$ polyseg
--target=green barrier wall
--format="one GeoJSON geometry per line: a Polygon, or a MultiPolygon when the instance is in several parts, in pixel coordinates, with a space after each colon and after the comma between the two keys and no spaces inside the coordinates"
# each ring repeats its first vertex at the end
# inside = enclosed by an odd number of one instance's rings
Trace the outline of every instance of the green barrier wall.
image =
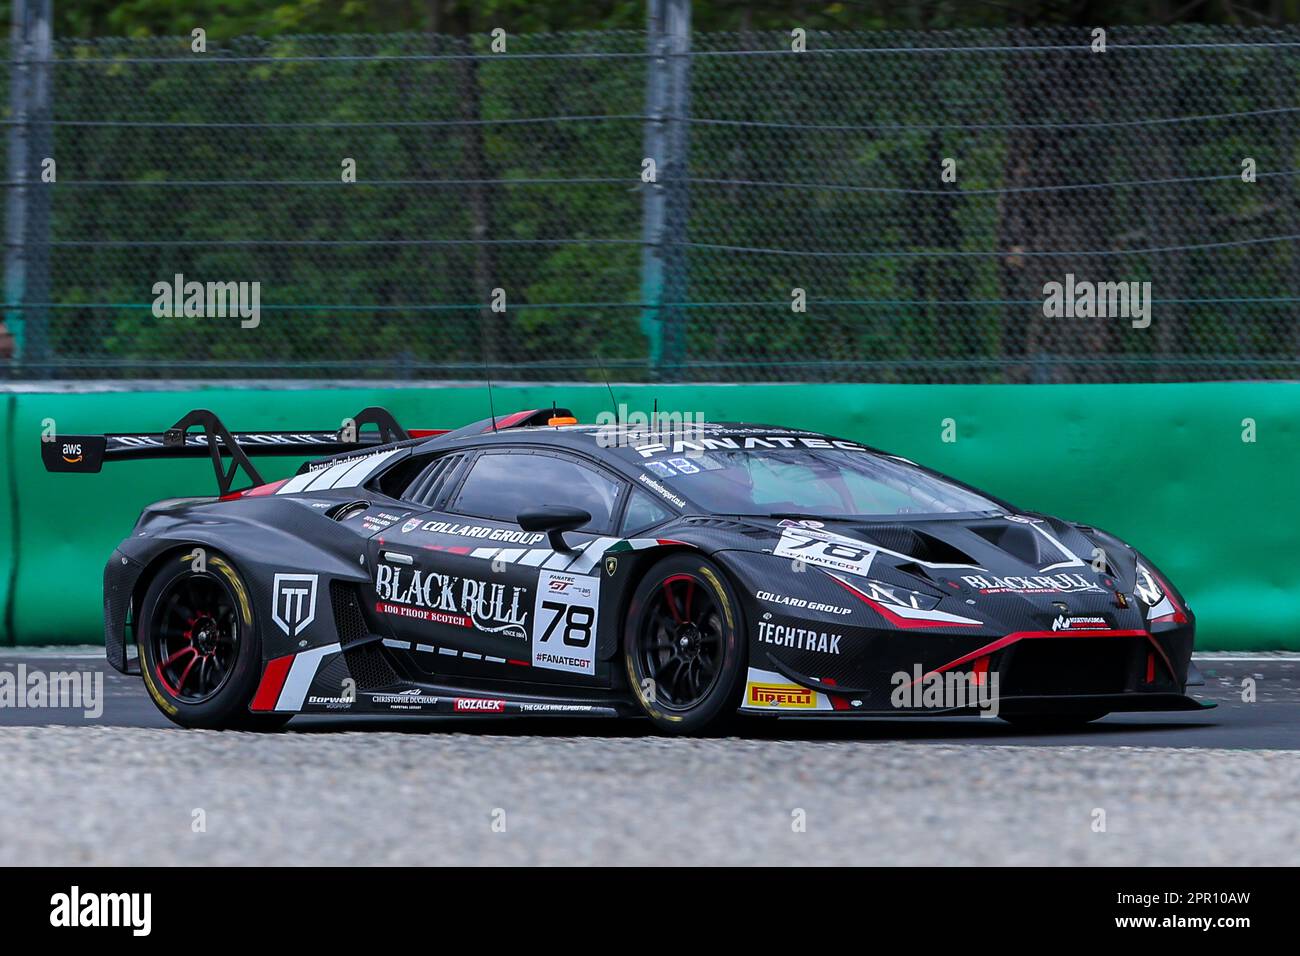
{"type": "MultiPolygon", "coordinates": [[[[914,459],[1030,509],[1095,524],[1133,542],[1176,581],[1200,619],[1200,649],[1300,649],[1300,383],[1204,383],[1169,385],[1001,386],[776,385],[766,386],[615,386],[615,397],[631,409],[702,413],[709,420],[745,419],[825,430],[914,459]],[[1255,421],[1256,441],[1243,442],[1243,419],[1255,421]],[[957,440],[943,441],[948,419],[957,440]]],[[[98,475],[50,475],[41,467],[38,444],[44,419],[54,419],[60,432],[160,431],[193,407],[211,407],[235,430],[332,427],[367,404],[386,404],[407,427],[447,427],[487,416],[487,396],[481,387],[297,390],[204,389],[187,391],[69,394],[7,393],[0,428],[10,506],[0,516],[0,578],[5,642],[25,644],[99,642],[101,634],[101,573],[105,561],[145,504],[163,497],[213,493],[213,479],[208,461],[115,463],[98,475]]],[[[589,422],[611,405],[604,385],[494,387],[497,413],[558,402],[589,422]]],[[[257,459],[267,480],[291,474],[300,462],[292,459],[257,459]]]]}

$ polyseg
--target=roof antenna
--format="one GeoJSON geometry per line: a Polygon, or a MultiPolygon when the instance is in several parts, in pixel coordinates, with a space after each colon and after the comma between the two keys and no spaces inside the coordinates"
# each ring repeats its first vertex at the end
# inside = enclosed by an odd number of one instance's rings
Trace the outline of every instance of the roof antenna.
{"type": "Polygon", "coordinates": [[[602,375],[602,379],[607,388],[611,401],[612,411],[615,416],[616,423],[619,418],[618,404],[616,400],[610,384],[608,375],[598,350],[593,350],[600,370],[602,375]]]}
{"type": "Polygon", "coordinates": [[[484,365],[484,369],[487,386],[492,429],[495,434],[497,431],[497,425],[495,415],[492,391],[492,381],[486,365],[484,365]]]}

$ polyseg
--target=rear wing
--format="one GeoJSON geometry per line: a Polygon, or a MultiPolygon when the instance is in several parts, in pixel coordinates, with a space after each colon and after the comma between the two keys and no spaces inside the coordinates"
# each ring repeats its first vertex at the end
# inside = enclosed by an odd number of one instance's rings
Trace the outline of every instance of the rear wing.
{"type": "Polygon", "coordinates": [[[351,418],[337,431],[283,431],[231,432],[212,411],[195,409],[162,433],[120,433],[96,435],[44,435],[41,444],[42,461],[48,472],[98,473],[106,461],[210,457],[222,496],[228,493],[240,469],[256,486],[265,482],[250,460],[250,456],[280,456],[319,457],[371,449],[412,438],[386,409],[372,405],[351,418]],[[363,432],[363,427],[373,425],[376,430],[363,432]],[[227,469],[224,459],[231,459],[227,469]]]}

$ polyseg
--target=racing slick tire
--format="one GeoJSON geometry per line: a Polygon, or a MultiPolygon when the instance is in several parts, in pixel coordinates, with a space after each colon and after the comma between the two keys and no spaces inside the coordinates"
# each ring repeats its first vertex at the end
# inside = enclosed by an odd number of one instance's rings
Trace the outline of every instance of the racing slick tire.
{"type": "Polygon", "coordinates": [[[703,557],[681,554],[664,558],[649,569],[634,592],[624,623],[623,651],[627,675],[634,696],[657,729],[672,736],[719,732],[730,726],[739,705],[739,689],[746,666],[745,627],[741,604],[721,567],[703,557]]]}
{"type": "Polygon", "coordinates": [[[1071,731],[1081,729],[1087,724],[1106,716],[1108,712],[1086,712],[1075,714],[1022,714],[1000,715],[1002,720],[1021,730],[1046,733],[1071,731]]]}
{"type": "Polygon", "coordinates": [[[155,574],[141,602],[135,628],[141,672],[151,700],[168,719],[186,728],[272,730],[282,727],[292,715],[250,713],[248,707],[260,680],[262,655],[260,637],[245,583],[231,562],[220,553],[208,551],[200,562],[197,552],[172,554],[155,574]]]}

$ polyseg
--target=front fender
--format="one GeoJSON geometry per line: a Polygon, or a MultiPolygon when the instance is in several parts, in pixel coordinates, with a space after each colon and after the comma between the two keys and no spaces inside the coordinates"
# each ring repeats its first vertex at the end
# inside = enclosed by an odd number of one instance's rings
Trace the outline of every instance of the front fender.
{"type": "Polygon", "coordinates": [[[105,573],[106,643],[124,644],[125,594],[129,594],[129,605],[136,613],[151,580],[165,561],[190,555],[189,561],[206,560],[211,553],[224,554],[234,566],[245,584],[253,623],[261,637],[263,661],[339,642],[339,628],[333,614],[337,585],[365,587],[370,581],[363,540],[339,541],[338,526],[323,515],[309,515],[289,532],[230,502],[220,509],[202,509],[201,516],[146,512],[132,537],[123,541],[111,559],[105,573]],[[313,587],[305,623],[288,625],[277,619],[275,608],[276,575],[302,574],[313,587]],[[350,542],[355,553],[344,552],[350,542]]]}

